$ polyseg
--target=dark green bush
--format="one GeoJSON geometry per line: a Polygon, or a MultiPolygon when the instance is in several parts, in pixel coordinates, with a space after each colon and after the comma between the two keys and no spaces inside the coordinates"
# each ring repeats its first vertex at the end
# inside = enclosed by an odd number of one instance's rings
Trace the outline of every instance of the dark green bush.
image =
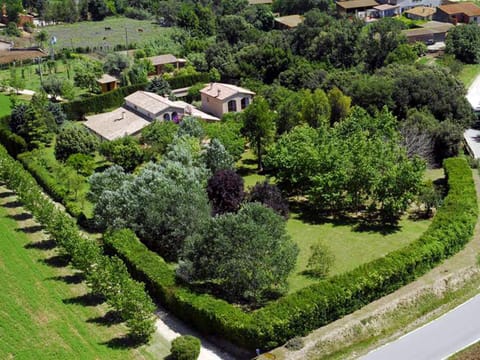
{"type": "Polygon", "coordinates": [[[178,337],[172,341],[171,348],[171,358],[174,360],[196,360],[200,354],[201,344],[200,340],[195,337],[188,335],[178,337]]]}

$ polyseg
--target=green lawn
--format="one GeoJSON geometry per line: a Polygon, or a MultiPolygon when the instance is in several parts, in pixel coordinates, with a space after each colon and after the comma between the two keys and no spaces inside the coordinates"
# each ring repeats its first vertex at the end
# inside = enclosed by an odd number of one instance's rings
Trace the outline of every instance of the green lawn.
{"type": "MultiPolygon", "coordinates": [[[[311,284],[317,280],[302,274],[306,267],[311,252],[310,247],[319,242],[325,243],[335,256],[335,262],[330,271],[330,275],[340,274],[382,256],[394,250],[401,248],[417,238],[427,229],[431,222],[430,220],[415,221],[404,217],[400,222],[397,229],[387,229],[383,232],[373,229],[360,231],[358,223],[351,223],[332,220],[317,224],[311,223],[302,219],[301,214],[291,213],[287,225],[287,230],[300,249],[295,269],[289,277],[289,292],[293,292],[311,284]]],[[[252,187],[258,181],[264,180],[266,176],[260,175],[256,172],[255,154],[247,150],[243,155],[241,160],[237,164],[237,168],[244,178],[245,186],[252,187]]],[[[426,179],[435,180],[444,177],[443,169],[428,169],[425,174],[426,179]]]]}
{"type": "MultiPolygon", "coordinates": [[[[9,194],[3,191],[1,202],[8,202],[8,208],[0,207],[0,267],[2,275],[0,279],[0,359],[133,359],[156,358],[145,347],[130,349],[116,345],[115,340],[124,335],[127,331],[123,324],[105,323],[104,318],[106,309],[105,305],[87,301],[85,283],[79,283],[73,271],[60,262],[56,250],[51,247],[45,236],[35,228],[35,223],[28,219],[28,214],[22,212],[12,198],[5,198],[9,194]],[[17,229],[17,223],[13,218],[25,220],[21,222],[22,229],[17,229]]],[[[157,356],[164,357],[168,352],[168,347],[156,344],[157,356]]]]}
{"type": "Polygon", "coordinates": [[[89,21],[51,26],[45,28],[50,35],[56,36],[57,40],[56,48],[71,48],[102,47],[109,46],[113,51],[114,45],[121,45],[125,46],[126,42],[139,45],[152,40],[161,40],[163,49],[165,53],[169,52],[178,54],[181,45],[171,39],[171,35],[176,32],[180,31],[179,29],[162,27],[153,23],[149,20],[136,20],[128,18],[118,17],[119,18],[112,17],[99,22],[89,21]],[[110,31],[105,29],[110,27],[110,31]]]}
{"type": "Polygon", "coordinates": [[[3,94],[0,94],[0,117],[2,117],[10,114],[11,110],[11,103],[10,99],[7,95],[3,94]]]}
{"type": "Polygon", "coordinates": [[[479,75],[480,75],[480,64],[464,64],[462,69],[459,75],[458,76],[459,80],[464,84],[467,89],[473,82],[475,78],[479,75]]]}

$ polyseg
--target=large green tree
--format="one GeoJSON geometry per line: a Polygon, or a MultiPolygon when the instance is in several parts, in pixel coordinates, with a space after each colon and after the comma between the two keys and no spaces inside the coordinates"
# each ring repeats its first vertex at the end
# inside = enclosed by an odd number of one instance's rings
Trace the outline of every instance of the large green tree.
{"type": "Polygon", "coordinates": [[[212,218],[202,231],[191,235],[187,240],[181,257],[182,261],[177,273],[181,277],[188,281],[205,281],[217,284],[226,297],[234,301],[247,301],[254,305],[258,305],[275,295],[284,292],[287,287],[287,278],[295,265],[298,249],[286,231],[284,220],[272,210],[258,203],[247,203],[235,214],[230,213],[212,218]]]}
{"type": "Polygon", "coordinates": [[[480,62],[480,29],[476,23],[464,25],[455,27],[448,32],[445,44],[447,53],[455,55],[455,57],[463,62],[471,64],[480,62]]]}
{"type": "Polygon", "coordinates": [[[262,155],[263,157],[264,148],[270,144],[273,141],[275,133],[275,114],[271,111],[267,102],[264,98],[259,96],[243,112],[243,120],[244,124],[243,131],[244,135],[249,139],[251,146],[255,149],[258,160],[258,169],[263,171],[262,155]]]}

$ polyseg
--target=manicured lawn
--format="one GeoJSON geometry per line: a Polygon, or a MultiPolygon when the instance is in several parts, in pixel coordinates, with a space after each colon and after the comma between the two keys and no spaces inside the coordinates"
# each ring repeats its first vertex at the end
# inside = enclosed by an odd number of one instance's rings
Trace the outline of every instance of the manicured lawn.
{"type": "MultiPolygon", "coordinates": [[[[300,250],[296,266],[289,279],[289,292],[293,292],[318,281],[302,274],[306,266],[311,253],[310,249],[312,245],[322,242],[331,250],[335,257],[335,261],[330,272],[330,276],[351,270],[360,265],[385,255],[394,250],[399,249],[416,239],[428,228],[432,220],[424,220],[414,221],[405,216],[400,222],[397,228],[373,229],[362,229],[358,222],[328,220],[317,224],[305,221],[299,213],[291,213],[287,225],[287,230],[297,244],[300,250]]],[[[260,175],[256,172],[255,154],[247,150],[236,165],[244,179],[246,188],[253,186],[258,181],[264,180],[266,176],[260,175]]],[[[426,179],[434,180],[444,177],[443,169],[428,169],[425,174],[426,179]]]]}
{"type": "Polygon", "coordinates": [[[87,21],[70,24],[65,24],[45,27],[49,34],[56,36],[57,40],[56,48],[75,48],[80,47],[84,48],[103,47],[108,46],[113,52],[115,45],[121,45],[125,46],[126,42],[130,45],[134,43],[138,45],[153,40],[161,40],[163,49],[165,53],[178,53],[180,45],[172,40],[170,35],[181,30],[174,28],[168,28],[162,27],[147,20],[137,20],[119,17],[118,18],[112,17],[99,22],[91,21],[87,21]],[[105,29],[110,27],[110,31],[105,29]]]}
{"type": "Polygon", "coordinates": [[[11,110],[11,103],[10,99],[7,95],[3,94],[0,94],[0,117],[2,117],[10,114],[11,110]]]}
{"type": "Polygon", "coordinates": [[[377,230],[358,231],[358,226],[340,222],[328,222],[321,224],[312,224],[302,220],[298,214],[292,213],[287,223],[287,230],[297,244],[300,250],[296,266],[289,279],[289,291],[293,292],[315,282],[314,279],[301,274],[305,269],[311,253],[310,247],[322,241],[331,250],[335,257],[335,261],[330,271],[330,275],[339,274],[351,270],[360,265],[385,255],[394,250],[399,249],[416,239],[426,230],[431,222],[426,220],[415,221],[405,218],[400,221],[399,227],[390,233],[383,233],[377,230]]]}
{"type": "Polygon", "coordinates": [[[464,84],[467,89],[473,82],[478,75],[480,75],[480,64],[465,64],[462,69],[459,75],[458,76],[459,80],[464,84]]]}
{"type": "MultiPolygon", "coordinates": [[[[117,340],[128,331],[123,325],[105,321],[106,306],[86,295],[86,287],[69,267],[65,266],[55,249],[50,244],[45,235],[38,231],[34,222],[28,219],[28,214],[22,212],[13,198],[5,198],[10,194],[2,191],[2,202],[8,202],[8,208],[0,207],[0,267],[2,275],[0,281],[0,359],[138,359],[153,358],[143,346],[137,349],[124,348],[117,340]],[[19,229],[14,218],[22,221],[19,229]]],[[[160,358],[168,354],[168,347],[157,348],[160,358]]]]}

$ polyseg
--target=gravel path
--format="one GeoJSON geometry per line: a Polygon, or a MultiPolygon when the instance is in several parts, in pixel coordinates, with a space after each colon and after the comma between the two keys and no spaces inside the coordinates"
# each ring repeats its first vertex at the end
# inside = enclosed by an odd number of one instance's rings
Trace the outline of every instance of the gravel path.
{"type": "Polygon", "coordinates": [[[200,339],[202,344],[199,360],[235,360],[236,358],[220,349],[214,345],[197,332],[191,329],[164,309],[159,309],[157,312],[158,319],[155,324],[158,333],[165,339],[170,342],[180,335],[192,335],[200,339]]]}

